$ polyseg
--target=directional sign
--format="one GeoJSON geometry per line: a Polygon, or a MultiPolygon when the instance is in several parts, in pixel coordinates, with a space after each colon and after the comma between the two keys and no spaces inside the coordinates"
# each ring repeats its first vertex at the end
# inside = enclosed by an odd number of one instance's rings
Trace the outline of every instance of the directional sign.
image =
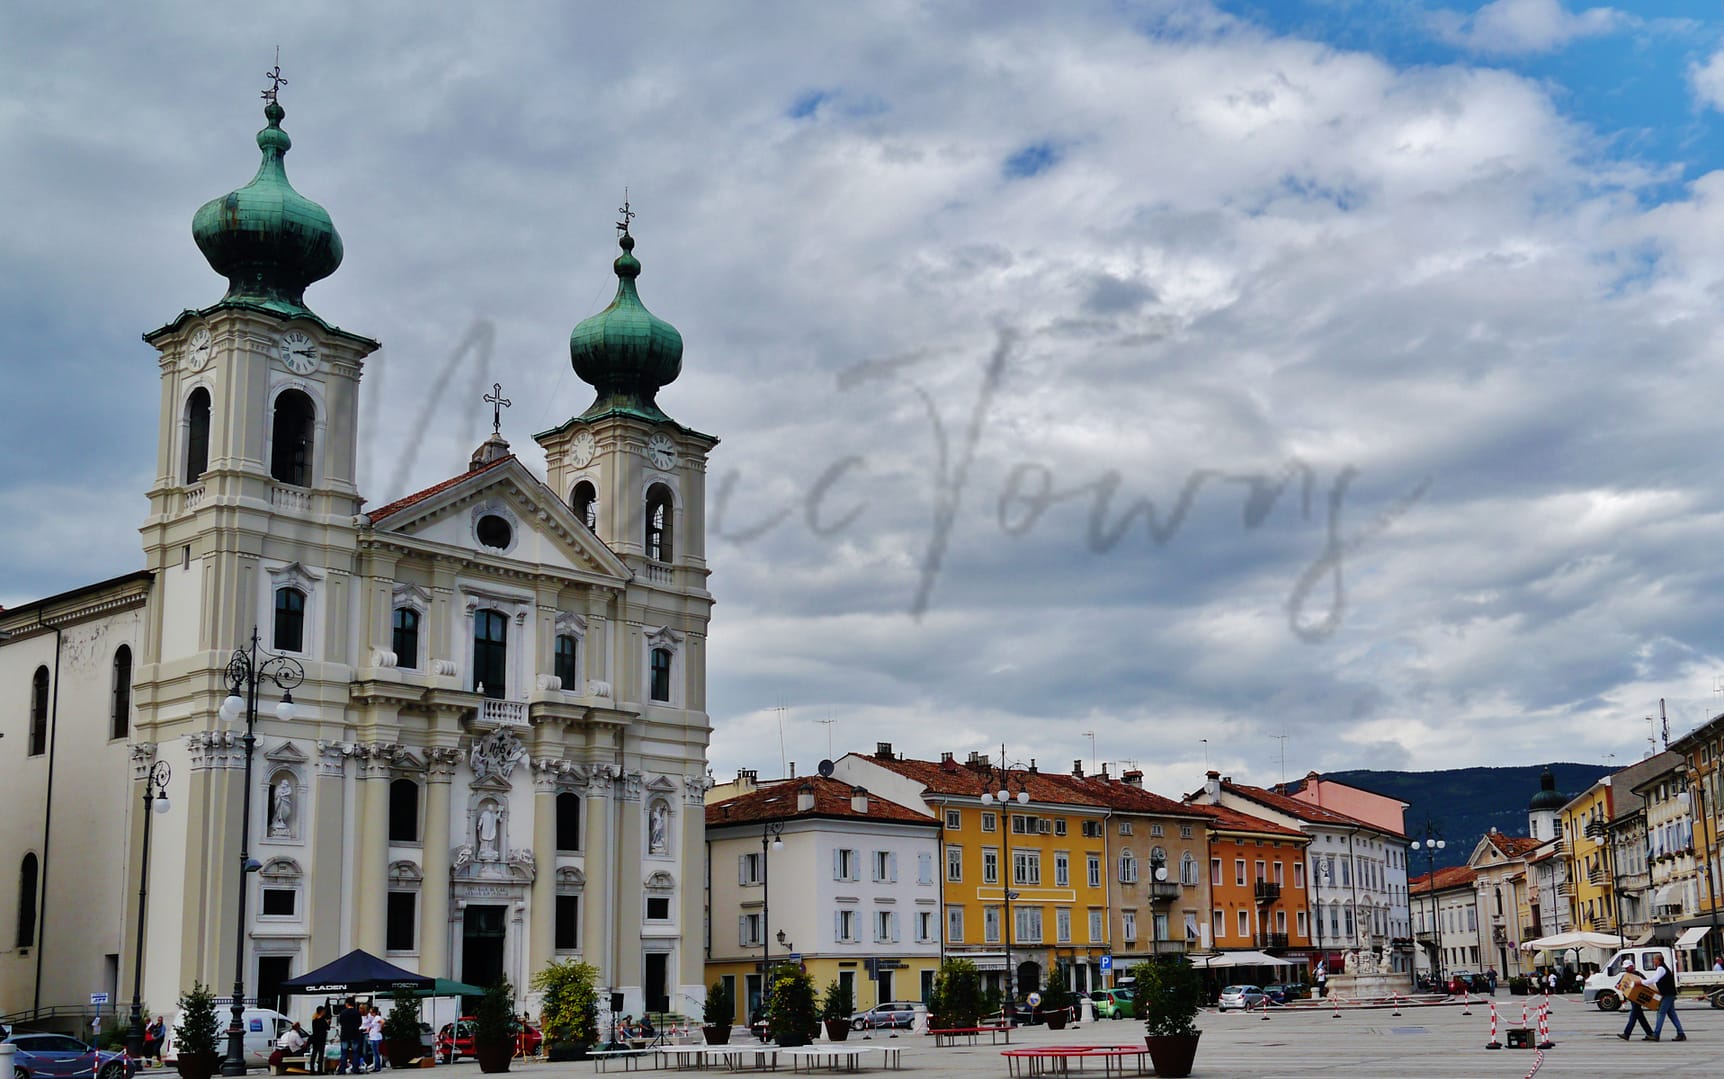
{"type": "Polygon", "coordinates": [[[90,994],[89,1001],[92,1006],[97,1006],[109,1004],[109,994],[106,992],[96,992],[90,994]]]}
{"type": "Polygon", "coordinates": [[[1031,1008],[1036,1008],[1040,1006],[1042,999],[1040,992],[1032,992],[1027,995],[1026,1001],[1031,1008]]]}
{"type": "Polygon", "coordinates": [[[1101,972],[1110,972],[1113,968],[1113,957],[1110,955],[1102,955],[1099,961],[1099,968],[1101,972]]]}

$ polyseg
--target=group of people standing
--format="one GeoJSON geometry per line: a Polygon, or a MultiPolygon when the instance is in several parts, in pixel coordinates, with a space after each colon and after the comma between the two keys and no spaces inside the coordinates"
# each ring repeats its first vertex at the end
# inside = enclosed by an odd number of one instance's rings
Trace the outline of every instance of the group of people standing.
{"type": "Polygon", "coordinates": [[[319,1006],[315,1009],[309,1035],[296,1023],[282,1035],[277,1049],[295,1054],[303,1049],[307,1054],[307,1071],[313,1074],[327,1074],[326,1049],[332,1024],[339,1040],[338,1075],[355,1074],[379,1071],[386,1065],[381,1047],[383,1038],[383,1017],[381,1008],[374,1004],[359,1003],[355,997],[350,996],[337,1008],[319,1006]]]}

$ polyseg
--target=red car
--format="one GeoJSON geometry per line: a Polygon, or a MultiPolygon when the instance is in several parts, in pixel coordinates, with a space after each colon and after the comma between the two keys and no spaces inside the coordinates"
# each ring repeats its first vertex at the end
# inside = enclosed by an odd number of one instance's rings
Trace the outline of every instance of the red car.
{"type": "MultiPolygon", "coordinates": [[[[456,1054],[469,1058],[474,1057],[474,1018],[464,1017],[454,1024],[444,1024],[437,1034],[435,1043],[437,1060],[444,1063],[450,1062],[456,1054]]],[[[530,1025],[525,1026],[524,1033],[521,1022],[517,1019],[511,1022],[511,1032],[521,1039],[521,1051],[527,1055],[537,1054],[543,1039],[541,1031],[530,1025]]]]}

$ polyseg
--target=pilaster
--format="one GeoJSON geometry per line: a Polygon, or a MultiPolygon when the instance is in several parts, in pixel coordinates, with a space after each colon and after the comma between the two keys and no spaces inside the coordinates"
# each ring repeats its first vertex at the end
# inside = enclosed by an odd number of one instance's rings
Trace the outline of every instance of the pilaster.
{"type": "Polygon", "coordinates": [[[384,952],[387,908],[388,812],[388,786],[393,774],[392,766],[402,749],[397,743],[374,742],[361,745],[357,756],[360,762],[358,845],[356,873],[357,946],[377,955],[384,952]]]}
{"type": "Polygon", "coordinates": [[[425,750],[427,770],[426,821],[423,851],[424,861],[420,917],[420,970],[433,978],[454,976],[449,954],[450,938],[450,867],[451,837],[450,814],[451,787],[456,768],[462,758],[460,751],[452,747],[432,747],[425,750]]]}
{"type": "Polygon", "coordinates": [[[342,916],[343,884],[344,826],[351,818],[345,807],[347,762],[359,751],[354,743],[321,741],[317,743],[318,753],[313,793],[312,842],[307,854],[306,876],[309,942],[308,963],[313,967],[332,961],[344,953],[342,916]]]}

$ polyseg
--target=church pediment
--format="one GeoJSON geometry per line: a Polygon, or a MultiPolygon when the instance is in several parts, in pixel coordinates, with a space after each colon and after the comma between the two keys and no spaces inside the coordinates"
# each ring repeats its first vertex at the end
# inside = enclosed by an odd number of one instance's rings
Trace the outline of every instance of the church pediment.
{"type": "Polygon", "coordinates": [[[273,763],[294,764],[302,764],[309,759],[306,753],[299,749],[292,741],[284,741],[272,749],[264,753],[264,759],[273,763]]]}
{"type": "Polygon", "coordinates": [[[362,516],[361,526],[368,522],[375,532],[431,545],[471,552],[474,556],[527,563],[539,569],[624,582],[632,575],[627,566],[579,521],[558,496],[512,455],[362,516]]]}
{"type": "Polygon", "coordinates": [[[650,793],[659,793],[664,794],[673,793],[679,789],[678,784],[667,777],[661,775],[653,778],[645,783],[645,790],[650,793]]]}

